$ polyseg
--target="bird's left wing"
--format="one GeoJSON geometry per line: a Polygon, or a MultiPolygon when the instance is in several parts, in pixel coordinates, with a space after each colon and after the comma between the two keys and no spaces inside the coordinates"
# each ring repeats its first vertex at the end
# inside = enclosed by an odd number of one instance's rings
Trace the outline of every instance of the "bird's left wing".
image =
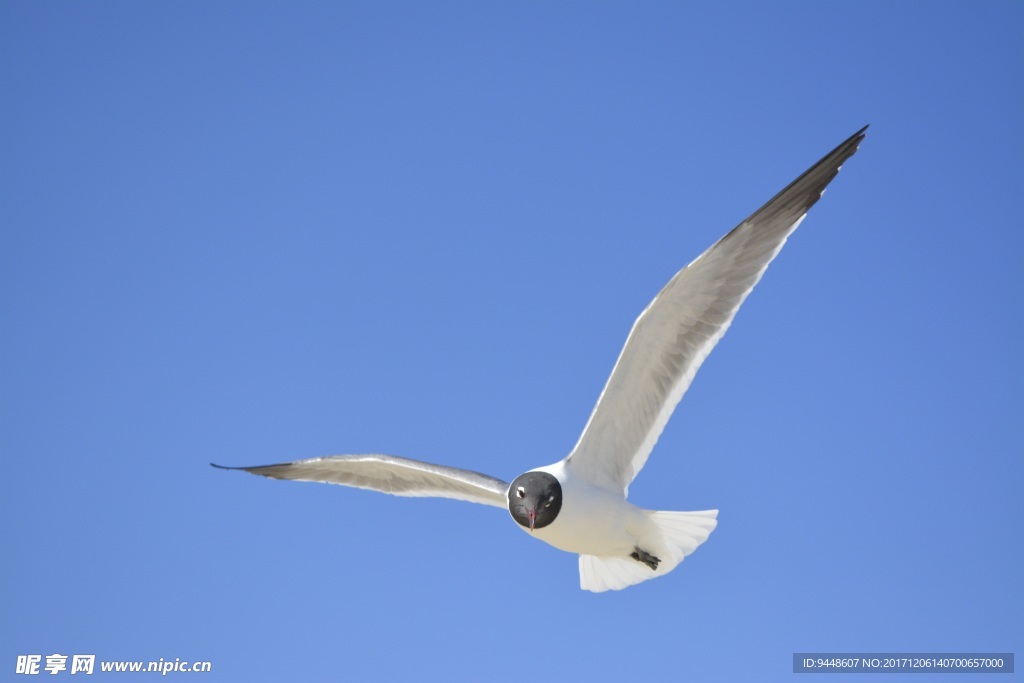
{"type": "Polygon", "coordinates": [[[676,275],[638,317],[583,432],[567,460],[570,467],[585,480],[608,489],[625,493],[647,458],[672,413],[707,355],[727,330],[738,309],[786,241],[837,174],[842,163],[855,153],[864,136],[865,128],[851,136],[676,275]]]}
{"type": "Polygon", "coordinates": [[[400,496],[419,497],[442,497],[507,508],[507,492],[509,484],[499,479],[469,470],[448,467],[395,456],[376,454],[343,455],[314,458],[286,463],[247,467],[226,467],[211,463],[214,467],[244,471],[271,478],[332,483],[377,491],[400,496]]]}

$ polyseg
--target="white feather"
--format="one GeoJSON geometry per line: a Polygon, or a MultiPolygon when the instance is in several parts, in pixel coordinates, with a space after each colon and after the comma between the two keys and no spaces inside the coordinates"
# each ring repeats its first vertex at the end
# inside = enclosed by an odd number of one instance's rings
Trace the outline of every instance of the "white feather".
{"type": "Polygon", "coordinates": [[[838,171],[840,164],[855,152],[863,136],[863,130],[847,140],[678,273],[667,284],[635,321],[616,363],[576,445],[566,459],[580,476],[599,486],[627,494],[629,484],[641,470],[670,417],[703,362],[727,330],[739,308],[792,233],[838,171]]]}

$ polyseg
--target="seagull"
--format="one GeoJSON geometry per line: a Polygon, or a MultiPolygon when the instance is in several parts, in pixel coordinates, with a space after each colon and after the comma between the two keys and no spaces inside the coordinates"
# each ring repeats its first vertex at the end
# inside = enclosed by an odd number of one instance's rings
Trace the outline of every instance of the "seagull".
{"type": "Polygon", "coordinates": [[[642,468],[669,419],[706,357],[726,332],[737,311],[789,237],[865,137],[866,126],[846,140],[674,276],[637,318],[577,443],[565,459],[518,475],[511,483],[477,472],[383,454],[337,455],[252,467],[213,467],[245,471],[270,478],[332,483],[402,496],[451,498],[506,509],[521,529],[556,548],[579,555],[580,589],[596,592],[618,590],[669,573],[716,529],[718,510],[687,512],[646,510],[627,501],[629,485],[642,468]]]}

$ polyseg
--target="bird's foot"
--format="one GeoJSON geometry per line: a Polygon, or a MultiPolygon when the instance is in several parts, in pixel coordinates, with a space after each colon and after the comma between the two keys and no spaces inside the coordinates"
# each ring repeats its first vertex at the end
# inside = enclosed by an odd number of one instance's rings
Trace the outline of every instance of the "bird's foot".
{"type": "Polygon", "coordinates": [[[633,553],[629,554],[631,558],[647,565],[652,571],[656,570],[661,560],[657,557],[639,548],[635,548],[633,553]]]}

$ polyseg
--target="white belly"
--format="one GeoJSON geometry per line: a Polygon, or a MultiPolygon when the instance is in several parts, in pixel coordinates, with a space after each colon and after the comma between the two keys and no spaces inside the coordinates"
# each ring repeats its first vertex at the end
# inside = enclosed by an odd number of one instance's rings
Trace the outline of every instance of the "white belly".
{"type": "Polygon", "coordinates": [[[651,524],[645,511],[631,504],[619,494],[591,485],[576,478],[561,463],[537,469],[554,475],[560,482],[562,489],[562,505],[558,515],[552,523],[531,532],[528,528],[519,526],[527,533],[557,548],[573,553],[602,556],[627,556],[632,553],[651,524]]]}

